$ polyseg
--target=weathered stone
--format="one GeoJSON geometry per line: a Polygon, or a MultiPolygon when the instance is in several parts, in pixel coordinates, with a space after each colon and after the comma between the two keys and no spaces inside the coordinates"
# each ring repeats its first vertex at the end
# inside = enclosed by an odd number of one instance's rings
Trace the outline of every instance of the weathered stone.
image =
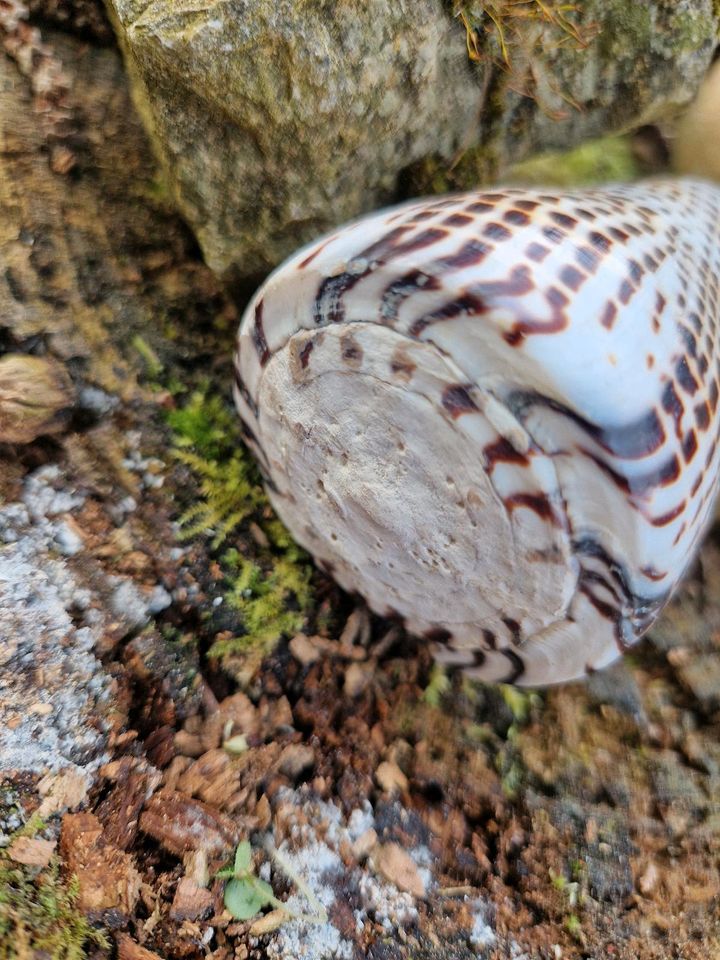
{"type": "Polygon", "coordinates": [[[418,0],[411,8],[386,0],[360,4],[322,0],[228,0],[200,5],[188,0],[111,0],[110,5],[136,86],[137,102],[155,141],[172,196],[196,232],[209,265],[231,279],[258,278],[299,246],[342,221],[411,192],[469,185],[536,149],[571,146],[583,139],[652,120],[673,111],[691,98],[709,62],[718,27],[711,0],[654,0],[634,5],[622,0],[586,0],[579,15],[578,43],[554,24],[516,18],[507,63],[480,4],[461,4],[470,25],[478,24],[476,63],[470,61],[465,27],[448,1],[418,0]]]}
{"type": "Polygon", "coordinates": [[[408,893],[417,898],[423,898],[426,893],[425,883],[415,863],[409,854],[396,843],[390,843],[379,848],[373,856],[373,865],[376,871],[400,890],[408,893]]]}
{"type": "Polygon", "coordinates": [[[196,230],[207,259],[216,271],[261,275],[300,244],[333,224],[393,198],[398,171],[434,151],[449,159],[463,146],[464,135],[474,127],[479,95],[463,48],[462,29],[454,24],[438,0],[419,0],[410,15],[401,5],[380,0],[370,4],[241,0],[203,5],[173,1],[118,0],[112,4],[131,70],[137,78],[141,111],[152,129],[176,201],[196,230]]]}
{"type": "Polygon", "coordinates": [[[43,868],[48,866],[55,851],[56,842],[40,838],[20,836],[9,846],[8,855],[15,862],[30,866],[43,868]]]}

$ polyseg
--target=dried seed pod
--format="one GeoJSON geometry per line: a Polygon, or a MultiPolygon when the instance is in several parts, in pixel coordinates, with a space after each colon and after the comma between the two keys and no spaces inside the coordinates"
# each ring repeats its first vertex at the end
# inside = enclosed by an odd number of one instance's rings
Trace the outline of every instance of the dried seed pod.
{"type": "Polygon", "coordinates": [[[273,504],[293,535],[343,587],[360,592],[376,612],[401,614],[410,630],[436,643],[437,656],[486,679],[535,685],[569,680],[609,664],[647,630],[687,567],[711,515],[718,469],[718,321],[720,314],[720,188],[689,179],[563,192],[507,188],[412,203],[359,220],[303,250],[277,270],[258,291],[241,323],[236,364],[236,397],[248,440],[262,467],[273,504]]]}
{"type": "Polygon", "coordinates": [[[74,390],[70,378],[62,365],[55,360],[20,354],[8,354],[0,358],[0,443],[28,444],[39,436],[59,432],[65,427],[68,413],[74,401],[74,390]]]}

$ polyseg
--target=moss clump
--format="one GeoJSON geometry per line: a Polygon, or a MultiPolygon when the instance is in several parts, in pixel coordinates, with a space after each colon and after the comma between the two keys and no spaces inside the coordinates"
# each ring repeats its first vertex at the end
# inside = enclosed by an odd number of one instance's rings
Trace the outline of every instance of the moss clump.
{"type": "Polygon", "coordinates": [[[468,148],[451,160],[435,154],[430,155],[405,169],[398,180],[398,200],[420,196],[473,189],[482,184],[492,181],[497,172],[497,161],[492,149],[482,145],[468,148]]]}
{"type": "Polygon", "coordinates": [[[438,708],[443,698],[451,689],[451,681],[441,664],[435,664],[431,671],[429,682],[423,693],[422,699],[425,703],[434,708],[438,708]]]}
{"type": "MultiPolygon", "coordinates": [[[[34,960],[40,956],[49,960],[79,960],[87,956],[88,947],[109,949],[109,944],[104,934],[92,927],[77,907],[78,887],[76,879],[63,882],[56,857],[47,869],[40,870],[15,864],[5,851],[0,851],[0,960],[34,960]]],[[[24,828],[12,837],[25,836],[36,831],[36,823],[32,830],[24,828]]]]}
{"type": "Polygon", "coordinates": [[[220,657],[240,653],[249,649],[270,649],[281,636],[297,633],[303,627],[313,600],[313,593],[310,582],[312,570],[303,551],[285,534],[287,545],[283,546],[276,541],[272,544],[280,551],[277,555],[266,555],[261,562],[256,563],[244,557],[235,549],[228,550],[221,560],[229,587],[225,600],[242,614],[246,635],[216,642],[210,650],[210,655],[220,657]]]}
{"type": "Polygon", "coordinates": [[[628,137],[608,137],[588,142],[572,151],[547,153],[512,167],[504,178],[505,182],[529,185],[567,187],[617,181],[628,181],[640,175],[628,137]]]}
{"type": "Polygon", "coordinates": [[[587,899],[586,894],[587,879],[584,864],[580,861],[573,861],[570,865],[568,870],[569,878],[564,874],[557,874],[550,870],[549,875],[553,887],[561,896],[563,902],[561,908],[566,915],[564,925],[567,932],[577,941],[582,943],[584,939],[581,917],[582,909],[587,899]]]}
{"type": "Polygon", "coordinates": [[[234,530],[244,523],[253,521],[261,531],[260,543],[247,543],[225,550],[219,559],[225,582],[225,601],[242,615],[244,635],[222,638],[211,647],[209,654],[220,658],[249,651],[267,651],[284,635],[294,633],[301,629],[313,604],[312,567],[306,554],[297,546],[272,512],[254,463],[239,439],[238,418],[222,398],[205,387],[193,393],[183,408],[169,413],[168,419],[173,432],[177,458],[191,469],[197,478],[201,498],[189,507],[180,519],[184,539],[210,533],[212,550],[219,549],[234,530]]]}
{"type": "Polygon", "coordinates": [[[207,387],[193,393],[184,407],[168,414],[168,421],[174,433],[175,457],[192,469],[198,480],[200,499],[183,513],[180,519],[184,539],[212,531],[212,548],[219,547],[233,530],[254,513],[261,510],[267,503],[256,468],[239,442],[237,421],[220,396],[207,394],[207,387]]]}

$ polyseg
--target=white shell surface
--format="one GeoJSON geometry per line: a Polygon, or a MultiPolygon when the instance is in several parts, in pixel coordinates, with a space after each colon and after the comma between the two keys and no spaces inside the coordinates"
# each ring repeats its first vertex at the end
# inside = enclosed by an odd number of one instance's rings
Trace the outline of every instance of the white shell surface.
{"type": "Polygon", "coordinates": [[[436,644],[436,655],[487,679],[538,685],[572,679],[610,663],[646,630],[685,571],[710,516],[719,468],[717,447],[720,189],[701,182],[683,179],[560,193],[510,188],[415,202],[356,221],[301,251],[273,274],[254,297],[241,324],[236,362],[236,400],[276,509],[292,533],[346,589],[359,592],[377,612],[401,615],[410,629],[436,644]]]}

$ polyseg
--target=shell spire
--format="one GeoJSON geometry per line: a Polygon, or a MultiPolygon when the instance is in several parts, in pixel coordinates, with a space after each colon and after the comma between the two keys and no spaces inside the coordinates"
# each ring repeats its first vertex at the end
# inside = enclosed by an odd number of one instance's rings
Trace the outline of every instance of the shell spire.
{"type": "Polygon", "coordinates": [[[273,504],[293,535],[344,588],[360,592],[377,613],[402,615],[409,630],[433,642],[437,657],[488,680],[540,685],[570,680],[607,665],[638,640],[658,614],[690,562],[711,516],[718,471],[720,188],[686,178],[563,192],[507,188],[414,202],[363,218],[305,248],[279,268],[255,295],[240,325],[236,366],[236,398],[248,440],[262,467],[273,504]]]}

